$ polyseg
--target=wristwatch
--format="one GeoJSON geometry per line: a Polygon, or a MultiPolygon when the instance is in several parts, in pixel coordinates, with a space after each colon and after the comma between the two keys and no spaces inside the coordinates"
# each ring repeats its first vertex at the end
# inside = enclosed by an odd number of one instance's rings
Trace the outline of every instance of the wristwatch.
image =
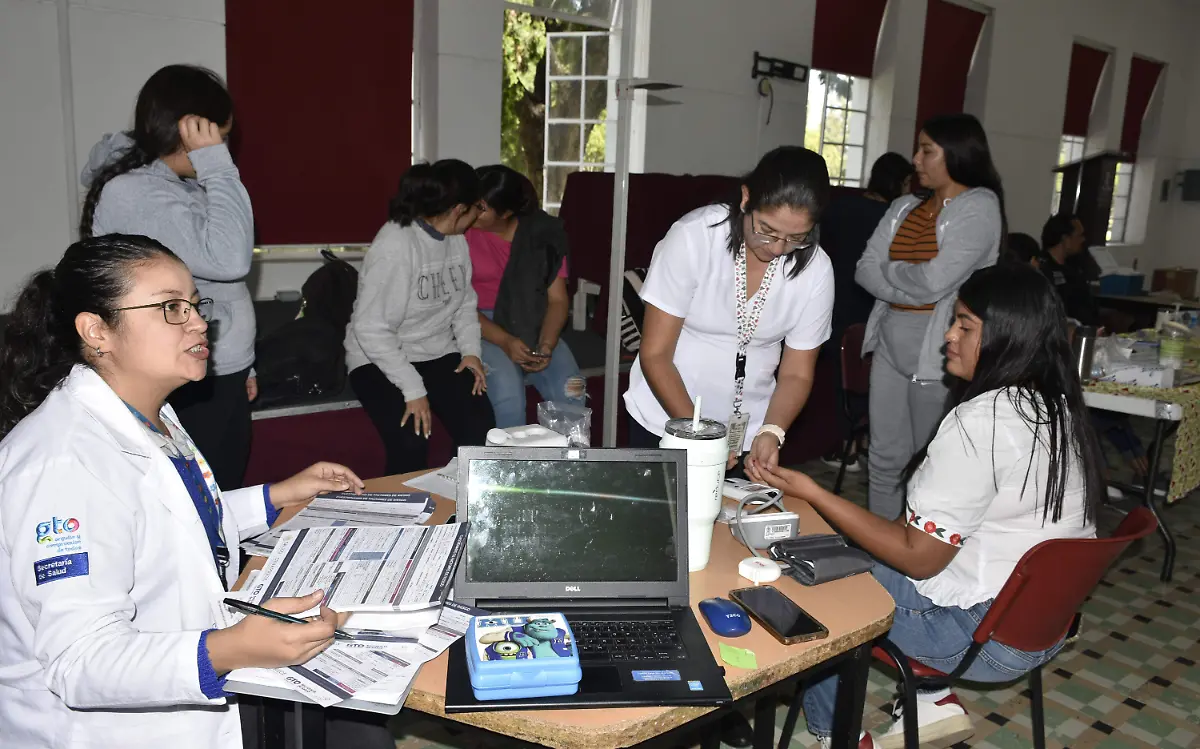
{"type": "Polygon", "coordinates": [[[785,431],[779,426],[771,424],[763,424],[755,435],[755,438],[764,434],[769,434],[775,437],[778,441],[781,448],[785,441],[785,431]]]}

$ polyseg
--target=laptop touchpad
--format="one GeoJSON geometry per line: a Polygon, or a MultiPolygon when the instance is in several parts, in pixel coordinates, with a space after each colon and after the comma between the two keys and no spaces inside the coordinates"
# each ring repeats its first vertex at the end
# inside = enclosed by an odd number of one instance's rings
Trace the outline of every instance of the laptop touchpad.
{"type": "Polygon", "coordinates": [[[582,676],[580,684],[579,693],[609,693],[622,691],[619,668],[613,666],[590,666],[582,668],[582,676]]]}

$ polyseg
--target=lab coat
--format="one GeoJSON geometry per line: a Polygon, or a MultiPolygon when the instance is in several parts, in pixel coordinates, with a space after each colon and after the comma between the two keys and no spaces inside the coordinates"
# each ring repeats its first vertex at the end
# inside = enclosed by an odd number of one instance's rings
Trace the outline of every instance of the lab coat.
{"type": "MultiPolygon", "coordinates": [[[[72,747],[238,749],[242,746],[237,704],[204,696],[199,683],[198,644],[202,631],[216,627],[216,606],[224,593],[203,525],[177,470],[122,401],[92,369],[77,365],[59,387],[0,443],[0,745],[16,747],[72,747]]],[[[228,585],[237,579],[237,541],[267,529],[262,486],[223,493],[224,533],[234,559],[227,572],[228,585]]],[[[164,406],[162,416],[175,420],[171,406],[164,406]]]]}

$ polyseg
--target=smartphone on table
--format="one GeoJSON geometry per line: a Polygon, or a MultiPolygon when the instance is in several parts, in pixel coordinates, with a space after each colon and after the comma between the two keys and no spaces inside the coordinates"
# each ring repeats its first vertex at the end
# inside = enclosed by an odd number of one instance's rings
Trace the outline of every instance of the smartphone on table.
{"type": "Polygon", "coordinates": [[[827,637],[829,633],[826,627],[811,616],[775,587],[766,585],[733,590],[729,592],[729,597],[744,608],[754,619],[783,644],[789,645],[827,637]]]}

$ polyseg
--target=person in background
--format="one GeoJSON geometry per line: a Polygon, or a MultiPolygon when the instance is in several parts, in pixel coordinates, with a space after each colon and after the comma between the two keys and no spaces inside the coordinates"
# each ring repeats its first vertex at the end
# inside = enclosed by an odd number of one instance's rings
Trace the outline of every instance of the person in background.
{"type": "Polygon", "coordinates": [[[744,440],[731,442],[730,469],[746,451],[745,465],[775,465],[787,430],[809,398],[819,347],[829,338],[835,282],[829,259],[820,248],[818,224],[830,194],[827,166],[821,156],[804,148],[784,146],[767,153],[743,180],[739,196],[727,203],[698,208],[679,219],[657,245],[640,295],[646,304],[643,338],[624,399],[630,418],[630,443],[636,447],[657,446],[668,419],[691,416],[697,398],[702,396],[703,416],[728,424],[738,412],[745,423],[744,440]]]}
{"type": "Polygon", "coordinates": [[[1068,317],[1075,319],[1082,325],[1097,325],[1099,318],[1098,307],[1091,291],[1089,282],[1082,267],[1073,259],[1082,254],[1086,247],[1086,237],[1083,225],[1079,218],[1072,214],[1059,214],[1048,219],[1042,230],[1042,259],[1038,268],[1048,278],[1063,301],[1068,317]]]}
{"type": "MultiPolygon", "coordinates": [[[[173,390],[207,376],[207,315],[213,300],[202,298],[185,264],[161,243],[147,237],[110,234],[71,244],[54,268],[36,274],[16,300],[0,357],[0,569],[0,732],[5,746],[33,749],[74,746],[120,749],[241,749],[240,709],[224,688],[227,673],[242,667],[273,668],[304,663],[331,644],[340,618],[322,605],[319,616],[299,625],[255,615],[223,628],[214,605],[238,577],[238,541],[266,530],[281,508],[300,506],[321,491],[362,491],[363,483],[345,466],[322,462],[278,483],[223,492],[166,398],[173,390]]],[[[321,604],[322,591],[307,596],[268,600],[267,608],[296,615],[321,604]]]]}
{"type": "Polygon", "coordinates": [[[1027,233],[1011,232],[1006,236],[1007,252],[1007,259],[1014,263],[1029,265],[1035,269],[1040,269],[1041,261],[1041,248],[1037,240],[1027,233]]]}
{"type": "MultiPolygon", "coordinates": [[[[835,279],[835,298],[830,339],[822,349],[822,356],[832,356],[838,374],[835,380],[838,419],[843,441],[849,439],[852,424],[867,413],[867,396],[852,395],[850,403],[852,418],[848,419],[843,405],[845,398],[842,388],[840,348],[844,332],[850,325],[867,323],[875,299],[854,281],[856,266],[864,251],[868,241],[891,203],[901,196],[909,194],[914,170],[910,160],[892,151],[881,156],[873,164],[865,193],[845,193],[835,196],[821,218],[821,246],[830,257],[835,279]]],[[[851,458],[846,471],[853,473],[860,472],[858,445],[852,447],[851,458]]],[[[828,466],[841,466],[841,450],[822,459],[828,466]]]]}
{"type": "Polygon", "coordinates": [[[149,236],[167,246],[187,264],[203,296],[213,299],[209,377],[181,386],[170,400],[184,428],[206,456],[221,486],[231,489],[241,486],[249,457],[251,436],[251,403],[258,394],[253,369],[256,333],[255,309],[245,279],[250,270],[254,246],[252,205],[225,142],[233,124],[233,102],[217,74],[193,65],[170,65],[159,70],[148,79],[137,96],[132,130],[104,136],[93,148],[80,180],[87,189],[79,230],[82,238],[114,233],[149,236]]]}
{"type": "MultiPolygon", "coordinates": [[[[766,482],[806,501],[840,532],[879,560],[871,573],[896,601],[895,617],[887,637],[911,658],[949,674],[962,660],[975,630],[1020,559],[1031,548],[1050,539],[1095,537],[1095,517],[1105,494],[1099,449],[1088,420],[1064,325],[1062,304],[1044,278],[1029,267],[1008,263],[975,271],[962,285],[955,303],[953,324],[944,335],[947,351],[946,370],[954,379],[954,399],[934,436],[915,454],[904,471],[909,512],[892,522],[825,490],[803,473],[776,468],[766,471],[766,482]]],[[[950,746],[974,733],[969,716],[956,695],[945,689],[916,694],[921,745],[950,746]]],[[[986,643],[963,676],[972,682],[1010,682],[1052,658],[1063,644],[1038,652],[1021,651],[993,640],[986,643]]],[[[826,745],[833,725],[837,676],[826,676],[807,686],[803,701],[809,729],[826,745]]],[[[894,710],[895,721],[879,738],[862,737],[859,747],[903,748],[902,717],[894,710]]]]}
{"type": "Polygon", "coordinates": [[[919,196],[904,196],[894,201],[883,220],[879,222],[856,269],[856,281],[877,299],[867,324],[863,353],[874,352],[870,378],[869,508],[889,520],[900,516],[904,501],[900,473],[919,446],[925,443],[943,415],[945,401],[943,336],[952,321],[957,289],[975,270],[996,264],[1004,233],[1003,192],[983,128],[976,118],[966,113],[933,117],[923,125],[913,163],[921,190],[919,196]]]}
{"type": "Polygon", "coordinates": [[[508,166],[494,165],[477,168],[482,193],[479,216],[466,236],[471,258],[473,287],[478,296],[479,320],[482,330],[482,358],[487,374],[488,394],[500,429],[527,424],[525,384],[534,384],[544,400],[583,406],[586,386],[570,348],[559,338],[568,318],[569,300],[566,288],[568,243],[561,221],[541,210],[532,182],[508,166]]]}
{"type": "Polygon", "coordinates": [[[480,354],[481,335],[468,246],[463,234],[479,216],[480,183],[474,169],[462,161],[450,159],[412,165],[400,180],[398,191],[389,204],[389,221],[380,229],[364,258],[353,312],[345,340],[350,383],[385,445],[387,474],[399,474],[426,468],[434,412],[457,447],[485,444],[487,432],[496,425],[492,409],[485,395],[486,381],[480,354]]]}

